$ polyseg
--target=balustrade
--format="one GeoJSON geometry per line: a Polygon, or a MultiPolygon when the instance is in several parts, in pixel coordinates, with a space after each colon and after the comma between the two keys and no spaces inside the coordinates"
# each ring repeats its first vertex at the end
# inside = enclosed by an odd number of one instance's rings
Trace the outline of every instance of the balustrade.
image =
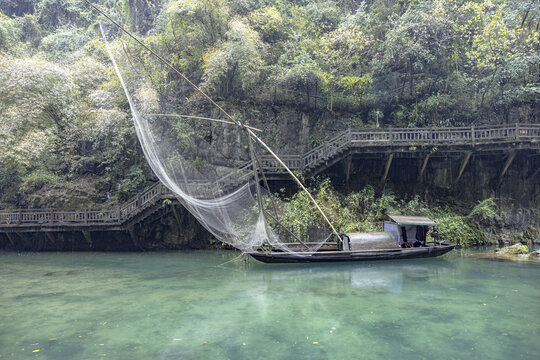
{"type": "MultiPolygon", "coordinates": [[[[349,147],[413,145],[430,143],[437,146],[454,145],[470,145],[516,141],[531,141],[536,142],[540,140],[540,124],[508,125],[438,128],[401,128],[348,130],[341,133],[315,148],[302,155],[287,155],[281,156],[282,161],[292,170],[299,171],[309,170],[324,163],[349,147]]],[[[170,191],[162,184],[158,183],[115,209],[91,210],[21,210],[0,212],[0,226],[39,226],[73,224],[119,224],[141,212],[161,199],[163,194],[170,191]]],[[[204,181],[190,183],[188,187],[194,196],[207,193],[209,188],[215,188],[213,193],[220,194],[225,187],[235,186],[246,181],[252,174],[253,168],[251,162],[247,162],[238,168],[225,173],[219,180],[212,184],[204,181]]],[[[268,155],[261,156],[262,170],[266,172],[283,173],[282,165],[274,158],[268,155]]]]}

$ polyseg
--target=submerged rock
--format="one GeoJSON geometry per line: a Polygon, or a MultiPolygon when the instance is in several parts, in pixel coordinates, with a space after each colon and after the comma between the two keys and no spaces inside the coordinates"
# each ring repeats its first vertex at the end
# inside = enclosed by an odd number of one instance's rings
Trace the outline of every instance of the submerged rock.
{"type": "Polygon", "coordinates": [[[516,245],[509,246],[499,249],[495,250],[495,252],[487,252],[479,256],[485,259],[501,260],[518,261],[527,261],[540,262],[540,250],[533,251],[529,253],[529,249],[526,245],[520,244],[514,244],[516,245]]]}
{"type": "Polygon", "coordinates": [[[529,249],[526,245],[519,243],[514,245],[505,247],[495,250],[496,253],[499,254],[515,255],[524,254],[528,254],[529,250],[529,249]]]}

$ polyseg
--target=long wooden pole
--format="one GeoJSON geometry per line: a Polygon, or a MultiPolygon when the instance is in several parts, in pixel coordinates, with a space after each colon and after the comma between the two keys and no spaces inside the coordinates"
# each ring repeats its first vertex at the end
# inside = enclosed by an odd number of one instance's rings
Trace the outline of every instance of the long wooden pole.
{"type": "MultiPolygon", "coordinates": [[[[191,115],[171,114],[150,114],[150,116],[159,116],[172,117],[187,118],[191,118],[195,119],[212,121],[234,125],[239,125],[235,122],[229,121],[221,119],[217,119],[205,117],[195,116],[191,115]]],[[[245,126],[245,127],[258,132],[262,132],[262,130],[257,128],[246,125],[245,126]]]]}
{"type": "Polygon", "coordinates": [[[305,187],[302,183],[296,176],[278,156],[254,133],[251,130],[247,129],[248,133],[256,140],[276,159],[285,169],[294,180],[308,196],[315,206],[320,213],[331,228],[334,233],[338,238],[341,242],[341,237],[320,207],[311,194],[305,187]]]}
{"type": "MultiPolygon", "coordinates": [[[[257,200],[260,212],[264,212],[264,207],[263,203],[262,194],[259,184],[259,179],[257,169],[257,165],[255,153],[253,143],[253,139],[249,136],[249,132],[247,138],[249,145],[250,157],[251,157],[253,172],[254,177],[256,186],[254,187],[256,188],[257,200]]],[[[245,128],[246,132],[250,130],[249,129],[245,128]]]]}
{"type": "Polygon", "coordinates": [[[245,128],[252,137],[256,140],[281,164],[294,180],[301,188],[301,189],[307,193],[309,198],[316,207],[340,241],[341,237],[310,193],[301,182],[294,174],[272,150],[250,129],[239,121],[235,119],[229,114],[188,78],[171,64],[125,29],[117,22],[88,0],[84,1],[109,20],[118,28],[134,40],[153,55],[160,61],[176,73],[224,114],[241,128],[245,128]]]}

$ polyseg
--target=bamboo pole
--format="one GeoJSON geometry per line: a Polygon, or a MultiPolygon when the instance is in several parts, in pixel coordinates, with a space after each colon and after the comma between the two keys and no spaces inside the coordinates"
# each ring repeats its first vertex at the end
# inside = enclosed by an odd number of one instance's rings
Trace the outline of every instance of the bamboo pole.
{"type": "MultiPolygon", "coordinates": [[[[239,125],[235,122],[229,121],[221,119],[217,119],[205,117],[195,116],[191,115],[169,114],[150,114],[150,116],[161,116],[172,117],[187,118],[191,118],[195,119],[212,121],[217,122],[229,124],[238,126],[239,125]]],[[[246,125],[245,126],[245,127],[254,131],[261,132],[262,132],[262,130],[257,128],[246,125]]]]}
{"type": "Polygon", "coordinates": [[[247,129],[248,133],[256,140],[276,159],[284,168],[294,180],[301,188],[304,192],[305,191],[309,198],[323,217],[340,241],[343,239],[341,237],[320,207],[311,194],[305,187],[302,183],[279,157],[272,151],[270,147],[265,143],[254,133],[251,130],[247,129]]]}

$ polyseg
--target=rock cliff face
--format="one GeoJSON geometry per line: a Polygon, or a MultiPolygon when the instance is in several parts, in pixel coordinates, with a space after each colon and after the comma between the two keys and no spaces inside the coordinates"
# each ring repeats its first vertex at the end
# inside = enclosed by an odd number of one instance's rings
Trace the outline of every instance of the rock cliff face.
{"type": "MultiPolygon", "coordinates": [[[[501,180],[500,175],[506,160],[506,154],[487,154],[477,153],[472,155],[460,179],[456,182],[463,159],[462,154],[442,156],[431,155],[422,179],[418,180],[418,176],[425,154],[421,152],[412,152],[403,157],[396,156],[392,163],[384,186],[398,194],[407,195],[419,194],[427,200],[434,201],[443,200],[450,197],[462,202],[474,203],[489,197],[497,198],[506,206],[531,209],[538,208],[540,204],[540,189],[537,170],[540,166],[540,162],[535,151],[529,150],[518,150],[516,157],[501,180]]],[[[339,184],[352,190],[358,190],[369,184],[375,185],[380,182],[386,161],[387,155],[355,154],[353,158],[350,179],[348,184],[344,181],[345,162],[337,164],[328,171],[334,183],[339,184]]]]}
{"type": "MultiPolygon", "coordinates": [[[[389,153],[356,152],[349,163],[347,156],[320,174],[331,178],[334,187],[343,192],[358,191],[370,184],[381,192],[383,188],[392,190],[398,198],[407,198],[416,195],[429,202],[439,205],[443,203],[457,203],[473,205],[486,198],[495,198],[501,210],[484,230],[489,231],[493,230],[502,235],[501,240],[511,242],[520,241],[520,236],[506,234],[520,234],[529,228],[540,229],[540,192],[539,179],[540,157],[537,150],[519,150],[502,178],[501,173],[505,165],[508,154],[505,149],[490,153],[478,151],[472,154],[459,180],[457,178],[463,163],[464,153],[445,151],[435,148],[420,148],[396,153],[385,182],[380,184],[389,153]],[[418,180],[419,171],[427,153],[431,154],[423,176],[418,180]],[[350,179],[345,179],[348,167],[350,179]]],[[[180,249],[203,249],[214,245],[211,235],[181,205],[168,205],[134,228],[135,238],[127,232],[93,233],[91,242],[78,232],[56,234],[54,244],[43,234],[24,235],[14,248],[30,250],[103,250],[114,251],[180,249]]],[[[327,111],[311,112],[295,110],[291,107],[277,107],[268,105],[255,114],[250,113],[248,108],[242,116],[252,125],[264,129],[264,138],[280,154],[302,153],[338,132],[358,125],[345,114],[331,114],[327,111]]],[[[280,180],[269,184],[275,192],[284,187],[287,195],[297,190],[292,182],[280,180]]],[[[228,136],[232,136],[229,125],[219,125],[216,131],[226,132],[218,138],[225,143],[228,136]]],[[[7,238],[0,234],[0,248],[13,248],[7,238]]],[[[227,150],[232,154],[237,150],[232,148],[227,150]]]]}
{"type": "MultiPolygon", "coordinates": [[[[461,201],[473,203],[491,197],[506,201],[504,206],[532,209],[540,207],[540,171],[540,151],[533,149],[516,150],[516,155],[502,178],[500,177],[509,154],[520,144],[512,144],[512,146],[503,146],[493,151],[474,151],[466,165],[460,179],[456,182],[465,154],[457,149],[448,149],[434,147],[414,148],[406,152],[399,150],[395,154],[385,186],[400,194],[406,195],[419,194],[428,200],[436,200],[453,197],[461,201]],[[422,178],[418,180],[418,174],[427,153],[431,154],[422,178]]],[[[374,127],[376,124],[364,123],[352,113],[331,113],[325,110],[309,111],[302,111],[289,107],[268,106],[259,108],[257,113],[246,112],[242,116],[252,124],[264,130],[262,137],[280,154],[296,154],[303,153],[347,128],[374,127]]],[[[385,154],[359,151],[353,155],[349,182],[346,189],[357,190],[368,184],[377,185],[384,171],[385,162],[392,149],[388,147],[385,154]]],[[[337,186],[344,185],[347,162],[345,158],[323,174],[330,176],[337,186]]]]}

